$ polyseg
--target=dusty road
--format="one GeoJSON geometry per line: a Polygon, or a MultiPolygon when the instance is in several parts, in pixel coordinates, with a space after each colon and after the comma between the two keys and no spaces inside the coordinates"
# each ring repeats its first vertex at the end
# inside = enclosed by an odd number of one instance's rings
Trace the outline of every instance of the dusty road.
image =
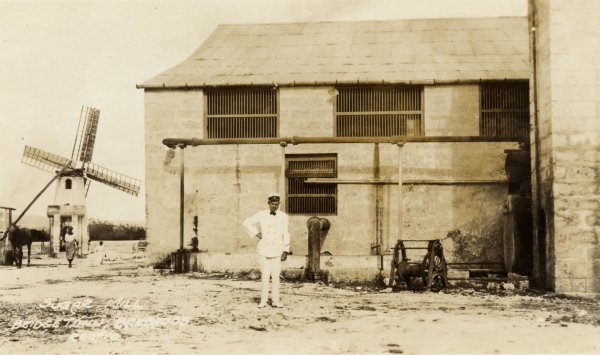
{"type": "Polygon", "coordinates": [[[184,275],[159,274],[139,260],[122,261],[95,267],[86,260],[78,260],[73,269],[68,269],[62,260],[34,260],[32,267],[18,270],[0,266],[0,354],[189,354],[271,353],[276,354],[397,353],[412,354],[468,353],[481,354],[504,353],[600,353],[600,305],[598,300],[567,299],[550,295],[516,294],[510,291],[496,293],[456,288],[440,294],[407,292],[388,293],[370,289],[336,288],[320,284],[282,283],[282,295],[286,309],[256,309],[260,284],[256,281],[217,279],[197,273],[184,275]]]}

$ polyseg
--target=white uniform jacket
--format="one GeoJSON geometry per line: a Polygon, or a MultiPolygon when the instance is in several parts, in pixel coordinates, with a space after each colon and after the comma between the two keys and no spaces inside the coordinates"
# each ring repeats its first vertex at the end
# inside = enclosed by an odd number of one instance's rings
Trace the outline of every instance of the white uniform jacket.
{"type": "Polygon", "coordinates": [[[283,251],[289,252],[290,236],[288,228],[289,220],[288,215],[281,211],[277,210],[275,215],[270,214],[270,210],[259,211],[259,212],[245,220],[243,224],[248,234],[254,238],[260,231],[262,234],[262,238],[258,243],[257,250],[260,255],[266,257],[280,257],[283,251]]]}

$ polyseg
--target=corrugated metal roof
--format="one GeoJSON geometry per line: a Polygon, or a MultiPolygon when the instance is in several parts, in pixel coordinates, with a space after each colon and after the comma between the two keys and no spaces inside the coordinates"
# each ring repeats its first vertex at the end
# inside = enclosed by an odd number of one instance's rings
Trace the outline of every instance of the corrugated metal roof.
{"type": "Polygon", "coordinates": [[[184,87],[234,85],[285,85],[305,83],[406,82],[442,82],[505,79],[527,79],[529,75],[529,57],[527,21],[525,17],[496,18],[424,19],[414,20],[265,24],[219,25],[205,42],[185,61],[145,82],[139,87],[184,87]]]}

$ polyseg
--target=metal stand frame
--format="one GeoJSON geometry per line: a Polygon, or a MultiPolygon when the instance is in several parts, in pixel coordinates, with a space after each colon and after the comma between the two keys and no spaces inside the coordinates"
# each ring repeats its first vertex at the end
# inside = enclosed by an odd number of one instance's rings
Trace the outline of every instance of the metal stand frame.
{"type": "Polygon", "coordinates": [[[443,254],[443,248],[440,240],[398,240],[394,248],[393,258],[391,263],[389,285],[391,287],[397,286],[401,283],[405,283],[409,288],[413,286],[414,279],[418,278],[422,279],[423,285],[427,291],[431,291],[438,292],[447,287],[447,264],[443,254]],[[406,249],[414,249],[427,250],[427,253],[424,257],[422,263],[410,263],[406,253],[406,249]],[[406,247],[404,242],[428,243],[427,247],[417,246],[406,247]]]}

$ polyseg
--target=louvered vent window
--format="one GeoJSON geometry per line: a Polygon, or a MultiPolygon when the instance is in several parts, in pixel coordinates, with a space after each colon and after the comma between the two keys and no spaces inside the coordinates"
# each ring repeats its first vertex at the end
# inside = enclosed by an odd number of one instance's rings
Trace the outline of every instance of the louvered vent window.
{"type": "Polygon", "coordinates": [[[278,129],[277,90],[272,88],[253,88],[249,89],[218,89],[205,91],[207,112],[206,119],[206,130],[208,138],[252,138],[277,137],[278,129]]]}
{"type": "Polygon", "coordinates": [[[337,87],[336,106],[336,136],[341,137],[369,137],[404,136],[420,136],[424,135],[423,123],[422,86],[405,86],[348,87],[337,87]]]}
{"type": "Polygon", "coordinates": [[[481,109],[480,136],[508,137],[519,137],[528,140],[529,136],[529,91],[528,82],[504,82],[498,83],[494,82],[482,83],[480,87],[481,97],[481,109]]]}
{"type": "Polygon", "coordinates": [[[306,178],[333,178],[337,177],[337,160],[335,155],[312,155],[308,156],[304,155],[286,155],[287,196],[287,207],[288,213],[293,214],[332,215],[337,214],[337,185],[326,183],[305,183],[306,178]]]}

